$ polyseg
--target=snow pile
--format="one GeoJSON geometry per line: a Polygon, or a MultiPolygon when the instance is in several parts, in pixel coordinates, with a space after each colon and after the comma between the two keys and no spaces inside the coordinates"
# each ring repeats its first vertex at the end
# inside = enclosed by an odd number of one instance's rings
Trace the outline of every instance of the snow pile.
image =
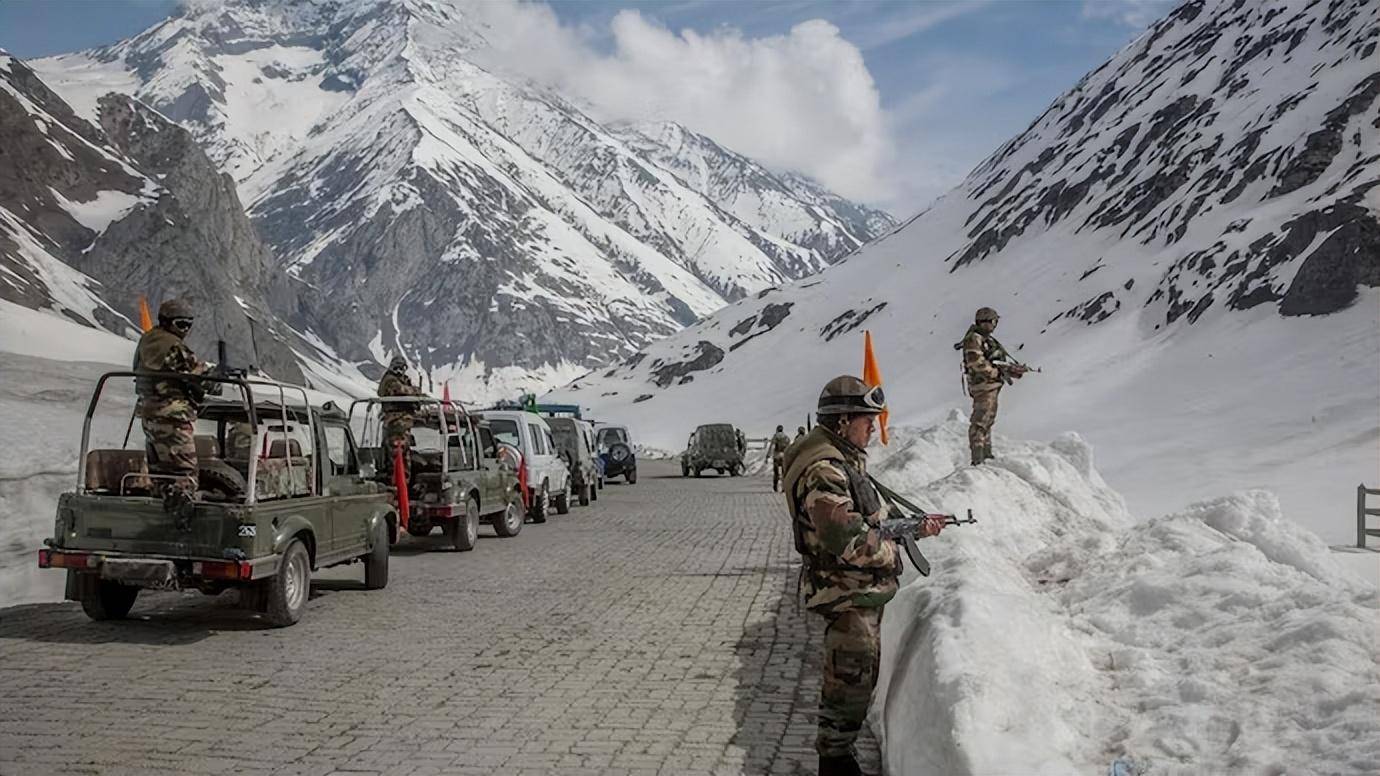
{"type": "Polygon", "coordinates": [[[1361,773],[1380,759],[1380,732],[1374,722],[1380,691],[1374,631],[1377,613],[1376,589],[1346,573],[1319,538],[1282,516],[1275,496],[1255,490],[1195,505],[1183,512],[1134,525],[1119,495],[1107,487],[1093,466],[1090,447],[1073,433],[1046,444],[1004,442],[1000,459],[982,468],[963,467],[965,420],[958,413],[923,433],[903,429],[874,469],[928,508],[961,513],[971,507],[980,522],[920,543],[935,567],[929,579],[910,577],[884,617],[882,675],[873,711],[890,773],[1098,773],[1120,759],[1131,773],[1361,773]]]}

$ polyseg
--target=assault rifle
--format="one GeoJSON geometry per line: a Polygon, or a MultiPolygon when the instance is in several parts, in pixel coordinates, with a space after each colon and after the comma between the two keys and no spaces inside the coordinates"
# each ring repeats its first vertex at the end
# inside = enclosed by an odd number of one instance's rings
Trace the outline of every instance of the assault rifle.
{"type": "Polygon", "coordinates": [[[928,513],[886,486],[870,475],[867,476],[882,497],[897,507],[911,513],[906,517],[892,518],[882,521],[879,531],[885,539],[896,541],[904,550],[913,567],[923,576],[929,576],[931,567],[928,561],[920,550],[915,539],[925,518],[942,517],[944,526],[953,526],[978,523],[969,508],[965,519],[960,519],[955,516],[928,513]]]}
{"type": "Polygon", "coordinates": [[[1038,373],[1042,373],[1042,368],[1038,367],[1032,367],[1026,364],[1017,362],[1003,362],[996,365],[1000,372],[1002,381],[1008,385],[1013,384],[1013,379],[1008,369],[1014,368],[1019,369],[1022,376],[1027,373],[1033,372],[1038,373]]]}

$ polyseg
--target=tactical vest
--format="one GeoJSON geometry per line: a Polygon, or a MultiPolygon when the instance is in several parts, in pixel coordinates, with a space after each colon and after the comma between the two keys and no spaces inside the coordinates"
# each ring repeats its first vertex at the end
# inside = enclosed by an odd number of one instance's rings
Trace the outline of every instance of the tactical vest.
{"type": "Polygon", "coordinates": [[[841,563],[834,559],[818,557],[805,541],[805,532],[815,530],[803,513],[802,497],[797,488],[803,475],[812,465],[822,461],[830,461],[847,475],[849,493],[855,511],[865,516],[874,514],[882,508],[882,501],[875,488],[860,469],[848,462],[848,458],[835,446],[822,426],[817,426],[798,442],[788,449],[785,462],[784,489],[792,519],[793,537],[797,551],[811,568],[818,570],[845,568],[857,571],[869,571],[880,576],[890,576],[885,570],[861,568],[841,563]]]}

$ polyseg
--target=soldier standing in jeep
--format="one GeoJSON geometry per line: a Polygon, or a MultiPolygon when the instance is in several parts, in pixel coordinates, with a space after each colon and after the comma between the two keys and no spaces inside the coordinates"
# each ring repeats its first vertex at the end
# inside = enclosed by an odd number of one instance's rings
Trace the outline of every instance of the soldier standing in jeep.
{"type": "Polygon", "coordinates": [[[164,301],[158,309],[158,324],[143,334],[135,350],[133,368],[134,372],[187,374],[191,379],[142,376],[135,379],[137,399],[136,411],[144,433],[149,473],[162,481],[163,507],[180,529],[189,525],[198,486],[194,427],[206,390],[201,381],[190,376],[205,374],[208,368],[184,341],[194,322],[194,311],[186,301],[174,299],[164,301]]]}
{"type": "MultiPolygon", "coordinates": [[[[382,413],[385,448],[388,452],[400,445],[402,449],[405,472],[410,479],[411,472],[410,466],[411,432],[415,422],[416,404],[395,402],[385,406],[382,413]]],[[[412,384],[407,372],[407,362],[400,354],[393,357],[386,372],[381,379],[377,391],[380,398],[420,396],[422,392],[412,384]]],[[[386,460],[391,464],[391,457],[386,460]]]]}

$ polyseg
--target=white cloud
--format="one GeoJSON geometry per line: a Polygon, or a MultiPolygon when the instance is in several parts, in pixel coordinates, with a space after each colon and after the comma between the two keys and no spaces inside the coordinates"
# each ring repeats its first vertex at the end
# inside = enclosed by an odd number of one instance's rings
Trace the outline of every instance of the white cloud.
{"type": "Polygon", "coordinates": [[[785,34],[750,39],[731,27],[704,34],[688,30],[675,33],[630,10],[621,11],[611,20],[611,47],[601,51],[592,30],[562,26],[548,6],[480,1],[473,10],[487,25],[491,48],[481,55],[486,65],[514,71],[587,102],[601,119],[671,119],[767,164],[807,173],[846,197],[872,202],[888,201],[897,191],[888,169],[894,147],[876,86],[857,46],[843,38],[835,25],[818,19],[800,23],[785,34]]]}
{"type": "Polygon", "coordinates": [[[881,6],[886,12],[879,18],[850,32],[849,38],[865,51],[881,47],[910,37],[953,19],[979,10],[989,4],[989,0],[967,0],[943,5],[929,3],[908,5],[900,4],[893,7],[881,6]]]}
{"type": "Polygon", "coordinates": [[[1084,18],[1110,20],[1137,29],[1145,28],[1164,16],[1172,9],[1179,4],[1181,0],[1084,0],[1082,11],[1084,18]]]}

